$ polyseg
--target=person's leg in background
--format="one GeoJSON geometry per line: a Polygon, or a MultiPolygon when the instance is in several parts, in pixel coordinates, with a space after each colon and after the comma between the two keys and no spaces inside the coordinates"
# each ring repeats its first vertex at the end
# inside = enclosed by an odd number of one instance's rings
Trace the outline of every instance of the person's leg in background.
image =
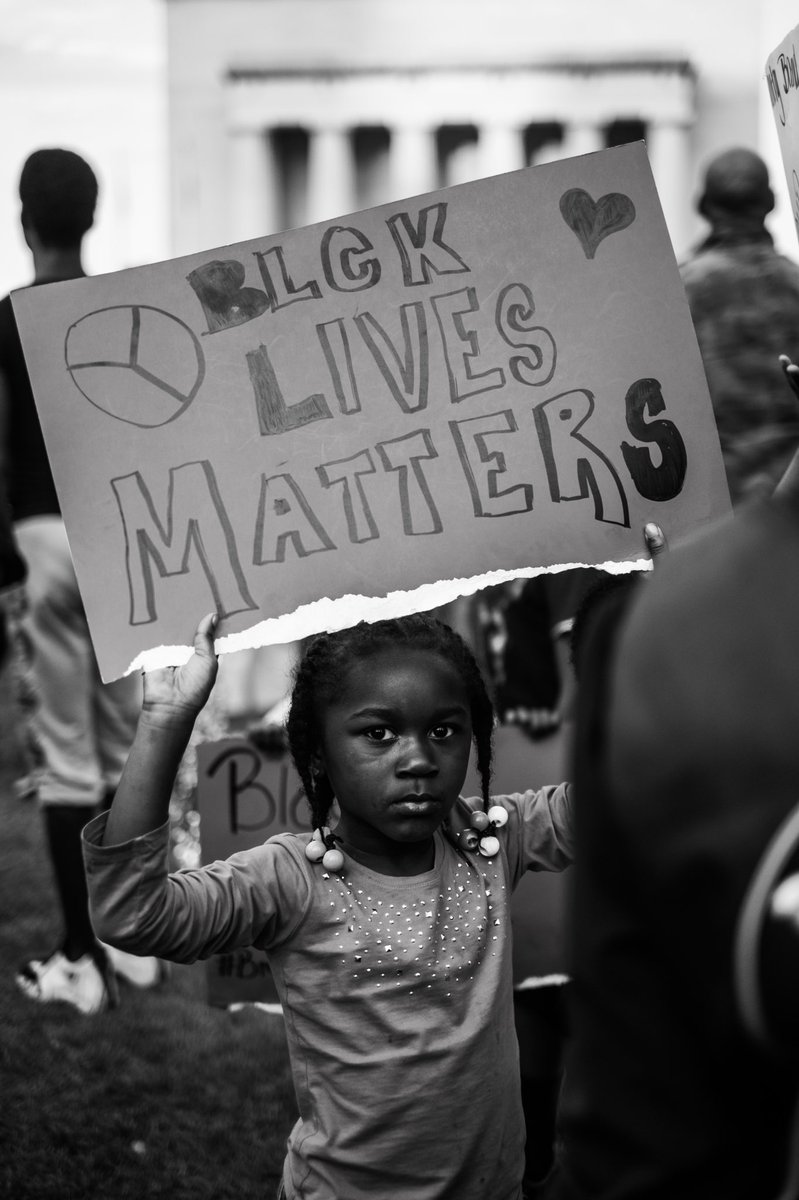
{"type": "Polygon", "coordinates": [[[0,590],[0,611],[4,623],[6,639],[6,657],[2,664],[10,691],[16,719],[14,733],[17,767],[17,773],[11,784],[13,792],[19,800],[35,800],[38,795],[39,783],[44,765],[44,757],[33,718],[38,704],[37,687],[33,671],[33,651],[26,621],[28,610],[27,588],[23,581],[0,590]]]}
{"type": "Polygon", "coordinates": [[[568,1029],[566,1006],[569,983],[561,982],[514,990],[515,1021],[520,1052],[522,1098],[527,1136],[525,1154],[524,1200],[538,1200],[550,1183],[556,1157],[558,1103],[562,1079],[564,1053],[568,1029]]]}
{"type": "MultiPolygon", "coordinates": [[[[16,528],[17,540],[28,565],[27,591],[29,606],[27,624],[33,648],[38,704],[33,717],[46,762],[39,783],[39,799],[43,812],[47,842],[63,927],[63,940],[58,950],[43,959],[34,959],[24,965],[17,976],[18,984],[30,998],[42,1001],[63,999],[85,1013],[98,1012],[116,999],[115,983],[103,950],[95,938],[89,918],[80,836],[83,826],[96,814],[107,787],[99,761],[94,723],[96,664],[64,529],[59,517],[41,517],[22,522],[16,528]]],[[[134,735],[136,707],[131,703],[119,717],[120,740],[124,729],[128,746],[134,735]]],[[[132,697],[139,685],[138,679],[129,681],[132,697]]]]}

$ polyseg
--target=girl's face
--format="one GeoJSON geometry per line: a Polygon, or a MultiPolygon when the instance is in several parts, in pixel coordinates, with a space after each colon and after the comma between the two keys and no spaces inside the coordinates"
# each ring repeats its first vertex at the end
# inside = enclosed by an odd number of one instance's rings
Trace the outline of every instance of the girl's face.
{"type": "Polygon", "coordinates": [[[388,862],[424,843],[430,846],[433,833],[448,815],[462,787],[468,764],[472,734],[469,703],[465,687],[455,668],[435,652],[402,648],[387,648],[354,663],[342,676],[337,694],[321,715],[322,737],[320,763],[329,778],[342,815],[337,831],[348,848],[388,862]]]}

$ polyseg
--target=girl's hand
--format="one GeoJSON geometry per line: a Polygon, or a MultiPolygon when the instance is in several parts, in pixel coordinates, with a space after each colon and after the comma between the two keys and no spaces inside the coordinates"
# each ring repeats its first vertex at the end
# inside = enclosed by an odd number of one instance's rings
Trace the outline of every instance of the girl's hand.
{"type": "MultiPolygon", "coordinates": [[[[799,497],[799,447],[797,447],[783,475],[776,485],[774,494],[782,498],[791,500],[794,504],[799,497]]],[[[795,397],[799,398],[799,369],[787,355],[780,355],[779,359],[785,378],[795,397]]]]}
{"type": "Polygon", "coordinates": [[[779,361],[788,384],[796,396],[799,397],[799,367],[796,366],[788,355],[783,354],[779,356],[779,361]]]}
{"type": "Polygon", "coordinates": [[[646,548],[655,568],[657,558],[668,551],[668,544],[665,536],[661,528],[656,523],[650,522],[645,525],[643,529],[643,535],[646,548]]]}
{"type": "Polygon", "coordinates": [[[194,637],[194,652],[184,665],[177,667],[169,667],[146,672],[143,678],[143,710],[151,721],[162,719],[170,721],[177,717],[193,721],[208,700],[217,675],[218,663],[214,650],[214,634],[218,620],[217,615],[213,613],[201,619],[194,637]]]}

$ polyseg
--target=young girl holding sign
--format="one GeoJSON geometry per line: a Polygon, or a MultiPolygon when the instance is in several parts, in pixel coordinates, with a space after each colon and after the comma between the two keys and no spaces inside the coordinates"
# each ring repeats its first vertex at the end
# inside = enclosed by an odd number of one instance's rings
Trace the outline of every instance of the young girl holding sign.
{"type": "Polygon", "coordinates": [[[250,945],[265,949],[281,997],[300,1116],[289,1137],[281,1194],[307,1200],[521,1200],[524,1136],[512,1002],[510,903],[512,888],[527,869],[563,869],[572,859],[571,811],[568,785],[488,799],[493,709],[475,659],[457,634],[427,615],[416,615],[315,637],[297,671],[288,728],[291,749],[312,807],[314,834],[279,834],[260,846],[197,870],[166,874],[170,786],[196,716],[208,698],[216,673],[212,616],[200,622],[191,659],[182,667],[149,672],[136,739],[112,809],[85,830],[85,851],[94,919],[100,938],[129,950],[184,962],[250,945]],[[473,741],[482,782],[483,801],[459,802],[473,741]],[[458,802],[461,832],[441,833],[458,802]],[[334,801],[340,814],[332,833],[327,826],[334,801]]]}

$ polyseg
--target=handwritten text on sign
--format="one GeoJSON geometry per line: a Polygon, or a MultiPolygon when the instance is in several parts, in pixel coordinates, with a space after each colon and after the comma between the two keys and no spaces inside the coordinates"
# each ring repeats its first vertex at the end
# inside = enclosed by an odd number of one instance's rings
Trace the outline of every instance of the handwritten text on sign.
{"type": "Polygon", "coordinates": [[[796,47],[799,42],[799,27],[788,34],[784,40],[769,56],[766,66],[766,82],[776,125],[789,192],[791,207],[796,227],[799,234],[799,66],[796,47]]]}
{"type": "Polygon", "coordinates": [[[170,646],[178,662],[200,615],[213,608],[222,616],[221,636],[262,627],[262,641],[284,640],[336,622],[323,598],[363,597],[358,614],[398,593],[405,610],[422,606],[418,590],[438,581],[453,581],[447,599],[486,573],[638,559],[644,521],[658,519],[673,536],[728,509],[728,500],[713,419],[693,330],[642,144],[476,182],[320,225],[140,269],[16,293],[15,306],[103,677],[114,678],[152,646],[170,646]],[[303,628],[285,623],[297,609],[310,614],[303,628]]]}
{"type": "MultiPolygon", "coordinates": [[[[296,771],[287,754],[271,757],[264,754],[247,740],[233,738],[198,746],[197,804],[201,819],[200,833],[202,861],[206,864],[262,843],[278,833],[307,831],[310,827],[310,811],[296,771]]],[[[209,1003],[216,1005],[256,1001],[277,1003],[278,997],[264,952],[251,947],[212,956],[205,967],[209,1003]]]]}

